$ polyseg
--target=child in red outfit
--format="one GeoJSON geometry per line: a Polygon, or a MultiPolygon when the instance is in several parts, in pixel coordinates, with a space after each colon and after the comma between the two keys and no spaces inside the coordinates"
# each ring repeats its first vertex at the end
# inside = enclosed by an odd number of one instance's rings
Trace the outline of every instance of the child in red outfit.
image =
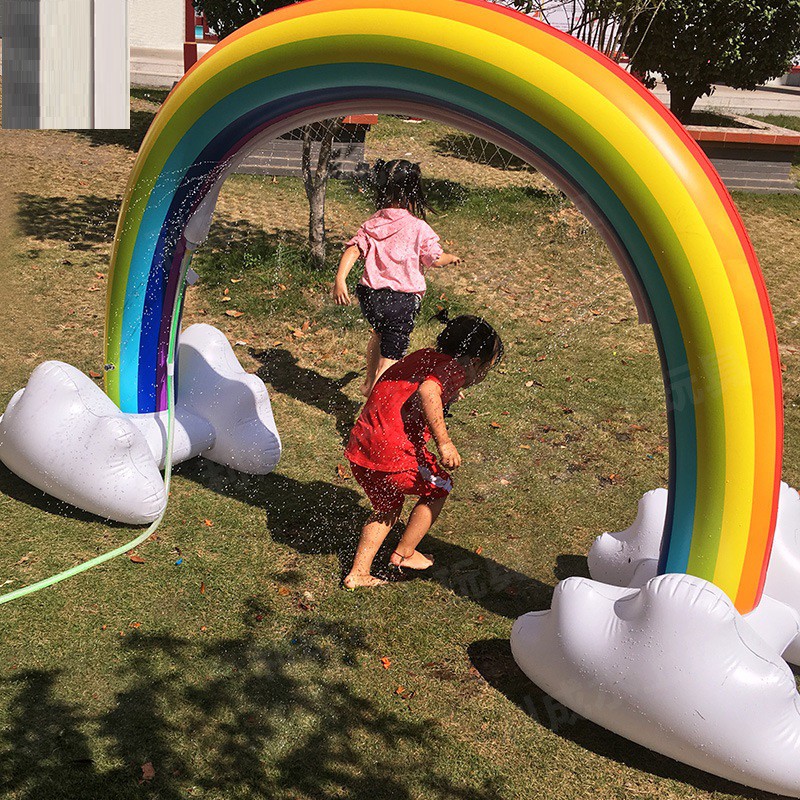
{"type": "Polygon", "coordinates": [[[480,318],[464,315],[449,321],[437,340],[436,349],[425,349],[414,352],[387,369],[375,385],[353,429],[345,452],[355,478],[364,490],[373,507],[373,512],[363,528],[352,568],[344,580],[344,587],[374,586],[386,582],[371,575],[373,560],[386,536],[399,519],[407,495],[417,496],[419,500],[412,511],[404,533],[389,561],[395,567],[422,570],[432,566],[432,560],[415,549],[438,516],[452,488],[452,478],[446,470],[460,467],[461,458],[448,434],[444,419],[444,407],[457,399],[461,389],[481,382],[502,356],[503,348],[500,338],[490,325],[480,318]],[[430,438],[434,439],[440,458],[440,463],[426,445],[430,438]]]}

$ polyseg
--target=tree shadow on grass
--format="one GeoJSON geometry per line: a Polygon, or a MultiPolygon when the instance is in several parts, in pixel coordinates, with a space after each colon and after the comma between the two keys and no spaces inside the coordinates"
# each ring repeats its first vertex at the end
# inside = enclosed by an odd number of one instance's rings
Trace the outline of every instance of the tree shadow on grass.
{"type": "MultiPolygon", "coordinates": [[[[304,554],[335,554],[339,562],[341,578],[349,571],[361,529],[369,513],[362,503],[362,495],[352,480],[345,486],[322,481],[299,481],[278,473],[261,477],[244,475],[200,458],[178,466],[179,474],[221,494],[263,509],[266,514],[266,528],[272,539],[304,554]]],[[[512,619],[527,611],[549,607],[553,587],[456,544],[428,535],[424,541],[424,551],[433,554],[436,566],[425,573],[407,575],[410,579],[431,581],[491,612],[512,619]]],[[[376,573],[389,577],[378,566],[386,563],[404,528],[401,522],[389,535],[375,561],[376,573]]],[[[404,518],[408,515],[412,504],[408,501],[404,518]]]]}
{"type": "Polygon", "coordinates": [[[73,199],[58,196],[50,197],[20,193],[16,196],[18,201],[17,220],[22,234],[40,241],[55,240],[66,242],[70,250],[89,251],[101,245],[108,245],[113,242],[120,205],[120,201],[94,195],[83,195],[73,199]]]}
{"type": "Polygon", "coordinates": [[[543,726],[562,738],[572,741],[587,750],[642,772],[685,783],[699,790],[713,794],[719,792],[753,799],[774,797],[774,795],[748,788],[715,776],[652,751],[610,731],[580,716],[548,695],[528,678],[517,665],[512,654],[509,639],[490,639],[473,643],[468,648],[468,655],[474,667],[491,686],[524,711],[532,720],[531,724],[543,726]]]}
{"type": "Polygon", "coordinates": [[[142,142],[155,116],[155,112],[132,110],[130,116],[130,129],[92,129],[76,130],[72,132],[88,140],[90,146],[95,147],[110,145],[121,146],[133,152],[138,152],[142,142]]]}
{"type": "Polygon", "coordinates": [[[77,703],[59,698],[59,671],[30,671],[5,679],[8,718],[0,738],[0,794],[25,800],[96,797],[112,800],[153,796],[168,800],[190,797],[198,790],[225,797],[296,798],[348,797],[369,800],[406,800],[420,796],[450,800],[491,800],[500,796],[489,782],[474,786],[461,785],[435,767],[429,754],[444,744],[434,720],[410,717],[403,705],[398,713],[352,688],[358,685],[358,661],[368,648],[362,628],[306,614],[287,630],[272,637],[251,635],[214,640],[134,633],[119,641],[115,683],[119,686],[108,709],[89,713],[77,703]]]}
{"type": "Polygon", "coordinates": [[[338,434],[345,442],[362,405],[349,397],[341,390],[359,376],[358,372],[350,371],[337,380],[326,378],[314,370],[300,366],[297,357],[282,347],[261,351],[250,350],[250,355],[262,364],[256,373],[264,382],[269,384],[277,391],[301,401],[334,417],[338,434]]]}

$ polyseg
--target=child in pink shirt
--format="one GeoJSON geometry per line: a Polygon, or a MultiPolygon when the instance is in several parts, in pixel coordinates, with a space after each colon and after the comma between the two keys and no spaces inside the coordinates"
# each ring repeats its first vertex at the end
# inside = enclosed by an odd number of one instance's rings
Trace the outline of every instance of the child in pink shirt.
{"type": "Polygon", "coordinates": [[[410,338],[426,287],[424,272],[426,268],[460,263],[459,257],[443,252],[439,242],[439,237],[425,220],[426,203],[419,166],[403,159],[376,163],[376,203],[378,211],[367,220],[348,243],[341,259],[332,293],[335,303],[348,306],[350,299],[346,279],[357,260],[362,257],[366,265],[356,291],[363,315],[373,328],[367,348],[365,380],[361,392],[367,397],[377,380],[386,369],[404,356],[408,349],[410,338]]]}

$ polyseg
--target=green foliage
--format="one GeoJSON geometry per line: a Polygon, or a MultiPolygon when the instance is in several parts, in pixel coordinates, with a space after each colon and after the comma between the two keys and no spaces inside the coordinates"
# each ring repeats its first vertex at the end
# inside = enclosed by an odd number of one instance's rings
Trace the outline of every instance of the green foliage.
{"type": "Polygon", "coordinates": [[[686,120],[696,99],[711,92],[713,83],[722,83],[736,88],[749,89],[784,72],[800,49],[800,0],[666,0],[652,20],[642,18],[634,25],[627,50],[633,54],[632,67],[639,72],[660,72],[671,95],[671,108],[682,121],[686,120]]]}
{"type": "Polygon", "coordinates": [[[194,5],[198,12],[204,13],[210,27],[223,38],[249,22],[276,9],[293,4],[297,0],[233,0],[195,0],[194,5]]]}

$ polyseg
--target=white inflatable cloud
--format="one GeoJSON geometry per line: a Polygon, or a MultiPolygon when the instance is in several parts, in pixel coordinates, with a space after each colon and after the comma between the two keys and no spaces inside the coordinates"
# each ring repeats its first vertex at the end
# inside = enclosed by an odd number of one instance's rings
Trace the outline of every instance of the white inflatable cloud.
{"type": "MultiPolygon", "coordinates": [[[[53,496],[102,517],[132,524],[146,524],[157,518],[167,504],[160,471],[166,459],[167,413],[135,415],[122,413],[92,380],[69,364],[48,361],[35,369],[26,388],[16,393],[0,420],[0,460],[18,476],[53,496]]],[[[181,334],[178,357],[178,382],[173,443],[173,464],[198,455],[252,474],[266,474],[276,467],[282,451],[266,387],[260,379],[244,372],[224,334],[209,325],[193,325],[181,334]]]]}
{"type": "Polygon", "coordinates": [[[570,578],[556,586],[551,611],[527,614],[516,621],[511,637],[514,659],[534,682],[568,707],[608,729],[672,758],[749,786],[800,798],[800,696],[787,662],[800,664],[800,495],[782,483],[774,542],[762,598],[757,608],[743,617],[719,588],[697,577],[674,574],[655,577],[669,496],[664,488],[649,492],[641,499],[634,523],[624,532],[603,534],[596,539],[587,558],[593,580],[570,578]]]}
{"type": "Polygon", "coordinates": [[[164,486],[158,467],[141,433],[89,377],[70,365],[52,361],[43,363],[34,370],[26,388],[16,393],[0,420],[0,460],[17,475],[38,488],[59,499],[102,517],[133,524],[148,523],[156,519],[166,505],[164,486]]]}
{"type": "MultiPolygon", "coordinates": [[[[615,586],[639,586],[655,575],[666,514],[668,493],[666,489],[660,488],[645,494],[640,500],[636,519],[627,530],[617,533],[605,533],[597,537],[588,554],[588,566],[592,578],[615,586]]],[[[765,581],[764,594],[789,606],[800,615],[800,494],[783,482],[780,488],[777,519],[772,550],[765,581]]]]}
{"type": "MultiPolygon", "coordinates": [[[[536,684],[565,705],[606,728],[665,755],[720,776],[763,790],[800,797],[800,702],[793,675],[773,644],[762,639],[718,587],[692,576],[672,574],[652,578],[641,590],[615,587],[580,578],[570,578],[557,585],[550,611],[523,615],[515,623],[510,640],[515,661],[536,684]]],[[[795,637],[799,626],[785,605],[775,604],[784,613],[784,634],[795,637]]]]}

